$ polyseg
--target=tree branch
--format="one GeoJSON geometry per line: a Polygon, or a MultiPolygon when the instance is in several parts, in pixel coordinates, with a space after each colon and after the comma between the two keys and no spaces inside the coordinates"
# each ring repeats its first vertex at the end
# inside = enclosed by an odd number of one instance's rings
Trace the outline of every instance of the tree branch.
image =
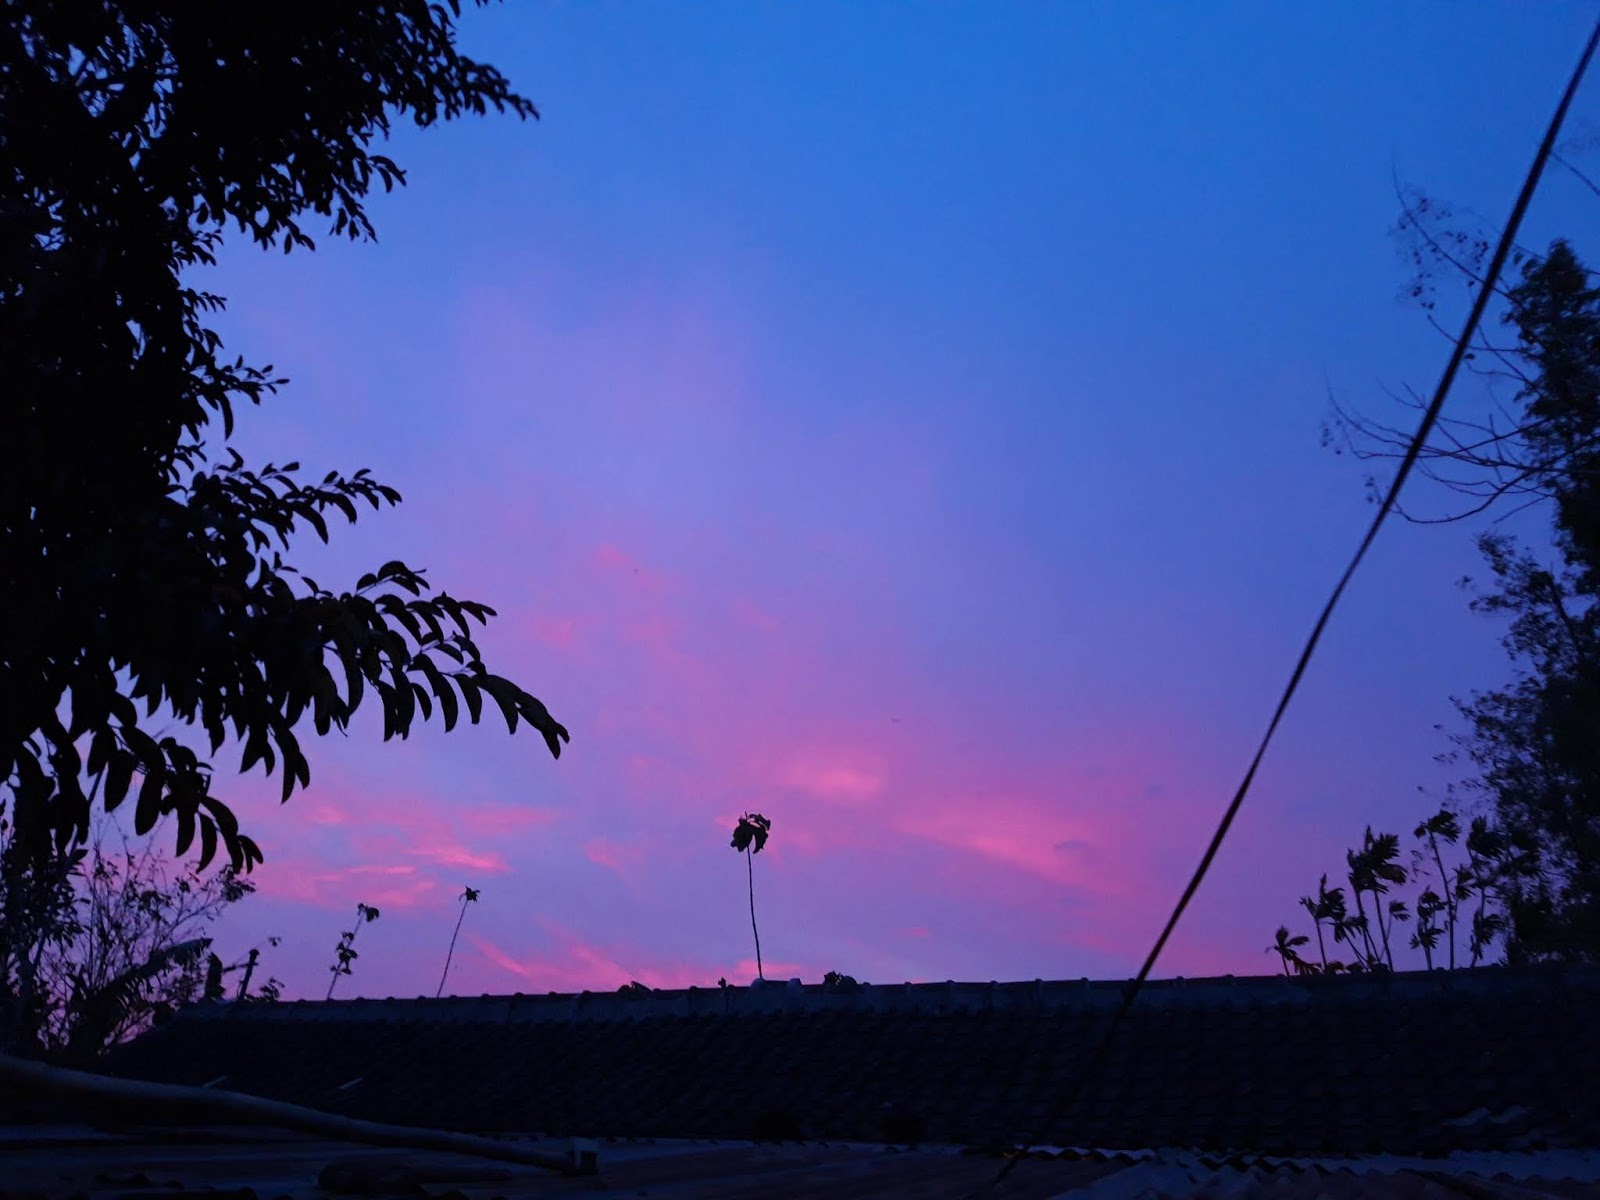
{"type": "Polygon", "coordinates": [[[567,1175],[593,1175],[598,1171],[594,1154],[573,1149],[562,1155],[530,1149],[517,1143],[468,1134],[379,1123],[340,1116],[297,1105],[216,1089],[121,1079],[0,1055],[0,1082],[9,1089],[46,1095],[121,1111],[130,1119],[148,1123],[153,1117],[231,1122],[242,1125],[271,1126],[335,1140],[414,1150],[446,1152],[548,1169],[567,1175]]]}

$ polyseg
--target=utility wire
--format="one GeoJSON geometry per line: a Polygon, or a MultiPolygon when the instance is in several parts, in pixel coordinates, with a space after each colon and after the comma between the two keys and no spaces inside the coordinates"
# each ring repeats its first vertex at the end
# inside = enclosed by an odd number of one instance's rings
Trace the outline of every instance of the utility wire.
{"type": "MultiPolygon", "coordinates": [[[[1240,785],[1224,813],[1198,865],[1135,978],[1126,987],[1122,999],[1093,1054],[1040,1131],[1046,1134],[1081,1094],[1103,1066],[1113,1039],[1178,923],[1200,887],[1235,820],[1272,739],[1297,689],[1337,604],[1395,505],[1401,490],[1428,440],[1515,242],[1516,235],[1554,147],[1574,97],[1600,43],[1600,25],[1597,21],[1551,120],[1523,184],[1462,331],[1438,383],[1430,403],[1381,504],[1358,547],[1327,600],[1305,644],[1240,785]]],[[[1006,1160],[992,1184],[1001,1183],[1022,1159],[1026,1146],[1006,1160]]]]}

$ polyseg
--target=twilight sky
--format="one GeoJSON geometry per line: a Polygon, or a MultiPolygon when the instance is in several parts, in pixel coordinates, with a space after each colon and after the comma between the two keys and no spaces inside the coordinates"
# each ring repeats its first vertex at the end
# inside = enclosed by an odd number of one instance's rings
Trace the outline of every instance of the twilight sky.
{"type": "MultiPolygon", "coordinates": [[[[374,205],[381,242],[286,258],[237,247],[206,282],[230,297],[229,349],[278,366],[293,386],[242,424],[241,450],[317,472],[371,466],[407,503],[297,557],[330,587],[397,556],[502,614],[481,639],[491,663],[543,698],[574,735],[562,760],[499,724],[383,745],[372,721],[311,746],[313,786],[281,809],[259,774],[224,786],[267,854],[259,891],[220,930],[226,949],[282,934],[265,963],[296,994],[322,995],[334,943],[360,900],[383,908],[340,995],[433,994],[463,884],[481,888],[458,949],[450,990],[469,993],[747,982],[754,973],[744,865],[726,843],[741,810],[762,810],[775,826],[754,881],[767,973],[816,980],[833,968],[873,982],[1131,975],[1242,770],[1316,608],[1370,515],[1356,466],[1318,446],[1329,393],[1382,412],[1384,387],[1431,387],[1447,348],[1399,295],[1407,273],[1391,239],[1395,177],[1499,223],[1593,17],[1593,4],[705,3],[619,2],[508,5],[467,15],[462,38],[542,107],[538,124],[489,118],[395,139],[412,186],[374,205]]],[[[1369,821],[1408,831],[1437,787],[1450,697],[1503,677],[1496,627],[1469,613],[1454,580],[1474,567],[1469,528],[1389,527],[1341,610],[1239,823],[1159,974],[1264,973],[1272,930],[1369,821]]],[[[1537,246],[1594,218],[1594,199],[1561,171],[1548,177],[1522,240],[1537,246]]],[[[1592,87],[1570,132],[1600,117],[1592,87]]]]}

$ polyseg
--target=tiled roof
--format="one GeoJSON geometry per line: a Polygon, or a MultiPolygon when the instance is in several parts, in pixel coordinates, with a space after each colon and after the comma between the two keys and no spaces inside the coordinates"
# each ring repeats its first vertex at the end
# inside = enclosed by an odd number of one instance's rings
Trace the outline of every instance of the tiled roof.
{"type": "Polygon", "coordinates": [[[845,992],[796,985],[661,992],[223,1006],[193,1010],[124,1049],[113,1065],[117,1074],[242,1091],[379,1121],[447,1128],[588,1136],[850,1139],[981,1144],[1038,1140],[1100,1148],[1180,1147],[1282,1154],[1424,1154],[1562,1143],[1600,1148],[1600,970],[1486,971],[1380,977],[1171,981],[1148,985],[1125,1022],[1102,1073],[1053,1127],[1044,1126],[1119,1002],[1123,985],[1074,982],[876,986],[845,992]]]}

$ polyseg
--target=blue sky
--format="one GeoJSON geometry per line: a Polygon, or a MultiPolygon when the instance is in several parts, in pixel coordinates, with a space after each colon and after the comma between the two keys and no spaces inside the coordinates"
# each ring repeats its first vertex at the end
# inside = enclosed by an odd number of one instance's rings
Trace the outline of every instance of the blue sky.
{"type": "MultiPolygon", "coordinates": [[[[751,972],[744,871],[725,843],[733,817],[752,807],[774,818],[773,842],[755,872],[767,961],[811,979],[832,968],[879,980],[1130,974],[1237,780],[1315,611],[1369,516],[1357,467],[1318,445],[1329,396],[1383,413],[1383,388],[1431,388],[1447,347],[1401,295],[1408,271],[1395,249],[1396,178],[1499,224],[1593,18],[1592,4],[625,4],[497,5],[464,18],[463,40],[541,106],[539,123],[479,119],[394,139],[411,185],[374,205],[380,243],[270,259],[238,247],[216,271],[231,348],[278,365],[294,385],[243,425],[243,449],[317,470],[370,466],[408,501],[305,559],[327,584],[398,555],[501,611],[485,648],[573,728],[567,757],[490,729],[383,746],[371,730],[315,747],[312,792],[278,811],[258,779],[238,785],[268,863],[232,937],[284,934],[275,973],[309,992],[356,900],[387,904],[349,988],[387,994],[430,988],[412,950],[445,942],[461,886],[482,886],[454,971],[469,992],[699,982],[751,972]]],[[[1504,677],[1494,626],[1468,613],[1454,580],[1474,567],[1469,528],[1390,527],[1349,595],[1240,823],[1166,964],[1170,973],[1268,970],[1260,948],[1369,820],[1408,831],[1435,785],[1450,697],[1504,677]]],[[[1587,230],[1597,199],[1559,171],[1537,198],[1524,243],[1587,230]]],[[[1591,86],[1568,132],[1598,128],[1591,86]]]]}

